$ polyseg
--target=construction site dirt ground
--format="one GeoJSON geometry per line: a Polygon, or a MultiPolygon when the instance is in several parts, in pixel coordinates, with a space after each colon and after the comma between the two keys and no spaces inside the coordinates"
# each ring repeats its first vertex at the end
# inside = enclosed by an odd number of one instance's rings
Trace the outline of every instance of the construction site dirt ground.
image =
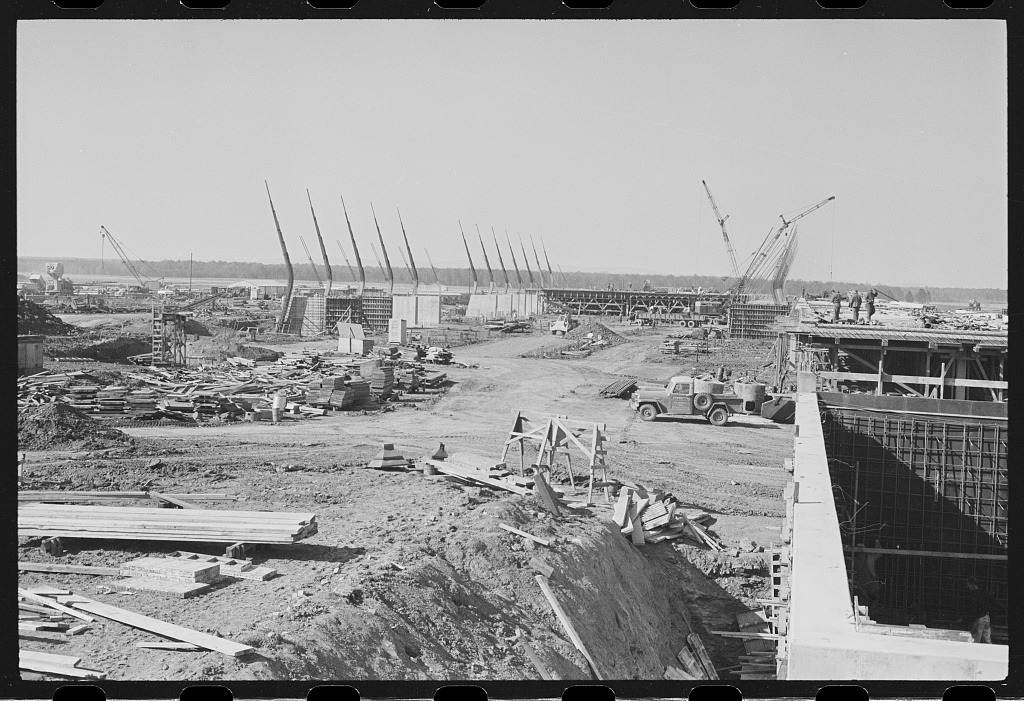
{"type": "MultiPolygon", "coordinates": [[[[106,671],[113,680],[283,679],[540,679],[518,640],[526,640],[557,679],[589,679],[588,664],[567,638],[527,564],[534,557],[553,567],[552,588],[605,679],[660,679],[691,631],[699,634],[717,668],[735,665],[743,649],[738,640],[711,635],[711,630],[736,630],[735,615],[770,593],[768,556],[756,547],[779,541],[784,515],[784,458],[792,456],[792,427],[738,415],[721,429],[700,418],[641,422],[622,399],[601,399],[597,391],[624,374],[659,381],[693,368],[692,357],[659,355],[662,334],[612,327],[629,341],[579,360],[523,359],[523,353],[558,341],[539,332],[460,348],[456,360],[479,367],[445,367],[452,382],[444,393],[406,395],[388,413],[352,412],[269,423],[126,429],[136,444],[101,452],[28,452],[26,487],[228,493],[241,500],[203,507],[314,512],[320,532],[295,545],[253,550],[253,563],[278,569],[279,576],[267,581],[234,580],[186,601],[140,591],[127,594],[112,590],[103,576],[21,572],[19,586],[54,585],[144,614],[254,646],[256,653],[241,659],[204,651],[189,652],[136,648],[136,643],[157,637],[103,618],[79,636],[35,633],[32,649],[82,657],[82,666],[106,671]],[[729,548],[721,554],[678,540],[636,547],[610,521],[612,506],[600,492],[593,507],[554,518],[530,497],[460,484],[439,476],[364,468],[386,441],[407,457],[419,457],[444,443],[449,453],[468,451],[498,458],[516,410],[533,419],[556,415],[607,424],[609,477],[671,491],[684,506],[702,509],[717,519],[710,529],[729,548]],[[501,522],[551,541],[546,547],[497,528],[501,522]]],[[[66,554],[56,558],[39,552],[39,538],[21,538],[18,559],[113,567],[134,558],[180,550],[223,555],[223,544],[64,539],[66,554]]],[[[698,360],[697,366],[758,371],[769,349],[764,344],[739,342],[698,360]]],[[[271,348],[331,347],[329,340],[271,348]]],[[[520,457],[513,449],[507,460],[516,469],[520,457]]]]}

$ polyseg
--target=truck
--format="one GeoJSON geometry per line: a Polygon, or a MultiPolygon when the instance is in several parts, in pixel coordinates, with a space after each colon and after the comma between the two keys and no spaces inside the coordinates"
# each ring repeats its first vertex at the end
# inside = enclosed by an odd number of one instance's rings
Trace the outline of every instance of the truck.
{"type": "Polygon", "coordinates": [[[683,318],[679,322],[681,326],[692,328],[698,327],[707,324],[722,324],[725,320],[725,305],[720,301],[716,301],[698,300],[694,305],[691,311],[685,314],[683,318]]]}
{"type": "Polygon", "coordinates": [[[655,389],[639,389],[631,395],[630,405],[634,411],[638,412],[642,420],[651,421],[660,416],[702,416],[715,426],[722,426],[727,423],[730,415],[741,412],[743,399],[734,395],[722,395],[695,391],[696,380],[688,376],[676,376],[671,378],[666,387],[655,389]]]}

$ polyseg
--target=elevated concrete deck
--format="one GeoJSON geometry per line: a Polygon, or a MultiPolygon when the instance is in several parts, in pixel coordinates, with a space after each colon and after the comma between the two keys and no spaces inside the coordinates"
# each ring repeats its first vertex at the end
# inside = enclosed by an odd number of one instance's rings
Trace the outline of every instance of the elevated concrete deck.
{"type": "Polygon", "coordinates": [[[841,538],[829,471],[817,395],[808,391],[797,395],[794,479],[799,485],[797,502],[794,507],[791,553],[789,628],[784,642],[788,662],[786,679],[792,680],[936,680],[987,681],[1001,680],[1008,675],[1008,646],[891,636],[856,629],[841,538]]]}

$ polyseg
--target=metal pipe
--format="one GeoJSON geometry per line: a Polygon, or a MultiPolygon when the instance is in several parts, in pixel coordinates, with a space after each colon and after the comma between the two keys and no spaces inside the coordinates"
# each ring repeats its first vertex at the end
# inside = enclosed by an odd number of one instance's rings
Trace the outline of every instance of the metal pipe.
{"type": "Polygon", "coordinates": [[[307,197],[309,201],[316,232],[326,272],[327,284],[325,291],[325,299],[329,297],[333,284],[333,275],[327,254],[325,245],[322,237],[311,201],[308,188],[307,190],[307,197]]]}
{"type": "Polygon", "coordinates": [[[509,276],[505,268],[496,237],[492,226],[492,236],[494,240],[500,263],[505,281],[505,292],[509,292],[510,284],[509,276]]]}
{"type": "Polygon", "coordinates": [[[379,226],[372,206],[372,202],[370,202],[371,210],[372,211],[375,225],[382,248],[385,263],[387,267],[387,279],[389,283],[389,294],[393,294],[394,286],[394,275],[379,226]]]}
{"type": "Polygon", "coordinates": [[[478,285],[478,277],[474,266],[472,260],[469,248],[462,227],[461,222],[459,219],[460,232],[461,232],[465,248],[469,262],[471,277],[471,294],[476,294],[478,285]]]}
{"type": "Polygon", "coordinates": [[[343,196],[340,195],[346,222],[357,263],[359,275],[358,295],[362,295],[365,287],[365,273],[353,232],[344,202],[343,196]]]}
{"type": "Polygon", "coordinates": [[[265,179],[265,187],[266,187],[275,224],[287,270],[288,278],[284,298],[282,304],[282,312],[276,327],[276,332],[280,333],[284,327],[285,322],[290,305],[292,295],[294,279],[294,273],[283,236],[269,190],[269,185],[265,179]]]}

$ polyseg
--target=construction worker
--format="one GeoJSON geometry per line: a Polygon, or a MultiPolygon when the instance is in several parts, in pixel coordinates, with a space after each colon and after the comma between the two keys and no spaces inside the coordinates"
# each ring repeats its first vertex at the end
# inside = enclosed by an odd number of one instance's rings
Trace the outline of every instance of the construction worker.
{"type": "Polygon", "coordinates": [[[858,290],[855,289],[850,300],[850,306],[853,311],[853,319],[854,323],[858,323],[860,310],[862,299],[858,290]]]}
{"type": "Polygon", "coordinates": [[[832,292],[831,300],[833,307],[833,323],[838,323],[840,318],[840,312],[842,297],[838,291],[833,289],[832,292]]]}
{"type": "Polygon", "coordinates": [[[971,622],[969,628],[975,643],[982,643],[991,644],[991,638],[990,599],[986,591],[980,587],[975,577],[968,577],[965,582],[966,594],[968,609],[968,618],[971,622]]]}
{"type": "Polygon", "coordinates": [[[272,424],[279,424],[287,402],[287,394],[284,389],[279,389],[274,395],[272,405],[272,424]]]}
{"type": "Polygon", "coordinates": [[[874,303],[878,293],[875,288],[871,288],[865,296],[866,308],[866,319],[869,324],[875,311],[875,307],[874,303]]]}

